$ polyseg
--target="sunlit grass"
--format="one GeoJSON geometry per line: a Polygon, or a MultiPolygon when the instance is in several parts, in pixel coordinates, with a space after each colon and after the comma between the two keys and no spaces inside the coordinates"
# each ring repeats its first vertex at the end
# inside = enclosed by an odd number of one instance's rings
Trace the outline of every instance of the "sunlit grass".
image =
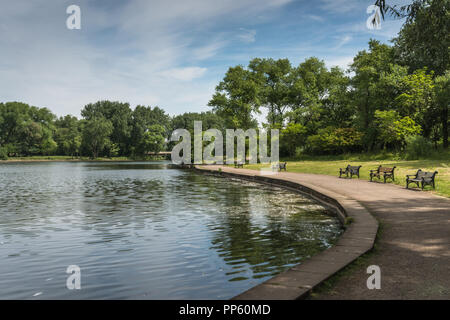
{"type": "MultiPolygon", "coordinates": [[[[436,193],[450,198],[450,159],[448,158],[445,160],[400,160],[355,160],[351,159],[347,160],[319,160],[297,161],[287,161],[287,172],[294,172],[319,174],[339,176],[339,168],[343,168],[349,165],[361,165],[360,174],[360,179],[370,180],[369,173],[370,169],[375,169],[380,165],[388,167],[396,166],[395,173],[396,179],[394,183],[405,186],[405,178],[407,174],[415,174],[418,168],[427,171],[438,171],[436,178],[436,190],[432,190],[430,186],[425,187],[426,192],[436,193]]],[[[245,165],[245,168],[252,169],[259,169],[265,165],[257,164],[259,165],[245,165]]],[[[414,186],[414,183],[409,186],[414,186]]]]}

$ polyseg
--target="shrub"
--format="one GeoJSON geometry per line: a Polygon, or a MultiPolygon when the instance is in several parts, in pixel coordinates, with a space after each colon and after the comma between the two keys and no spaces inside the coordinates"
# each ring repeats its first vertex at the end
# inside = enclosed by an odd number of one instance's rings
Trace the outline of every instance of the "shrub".
{"type": "Polygon", "coordinates": [[[427,139],[422,136],[418,135],[407,137],[406,138],[406,159],[411,160],[415,160],[429,155],[432,149],[432,143],[427,139]]]}
{"type": "Polygon", "coordinates": [[[421,133],[422,128],[413,121],[409,116],[401,118],[397,111],[392,110],[386,111],[375,110],[375,123],[377,126],[379,136],[378,137],[384,148],[389,144],[397,145],[402,146],[405,144],[407,138],[421,133]]]}
{"type": "Polygon", "coordinates": [[[319,130],[317,134],[312,136],[308,137],[307,141],[309,149],[316,154],[343,153],[358,150],[361,144],[362,134],[353,128],[337,128],[327,127],[319,130]]]}
{"type": "Polygon", "coordinates": [[[0,147],[0,160],[7,160],[8,158],[8,153],[6,148],[4,147],[0,147]]]}

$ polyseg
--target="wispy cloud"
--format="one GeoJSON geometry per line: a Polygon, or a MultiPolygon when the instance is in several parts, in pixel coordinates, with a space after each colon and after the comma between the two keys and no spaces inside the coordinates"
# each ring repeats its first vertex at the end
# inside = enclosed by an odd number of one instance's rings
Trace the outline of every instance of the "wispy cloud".
{"type": "Polygon", "coordinates": [[[348,35],[344,35],[346,36],[339,37],[339,41],[336,47],[335,46],[335,50],[337,50],[339,49],[348,43],[352,40],[352,37],[348,35]]]}
{"type": "MultiPolygon", "coordinates": [[[[265,12],[276,10],[291,0],[240,0],[220,1],[198,0],[173,0],[169,2],[162,0],[132,0],[125,2],[94,2],[86,0],[78,0],[82,13],[82,30],[67,30],[65,26],[66,8],[70,3],[63,1],[36,0],[32,2],[19,0],[2,4],[0,15],[0,69],[2,73],[0,80],[0,101],[19,100],[50,108],[59,115],[68,113],[78,114],[83,105],[98,99],[113,99],[129,101],[132,105],[141,104],[160,104],[171,113],[179,112],[188,105],[195,110],[204,109],[215,85],[219,75],[210,74],[206,60],[213,58],[230,43],[219,34],[228,32],[218,25],[241,25],[249,19],[265,12]],[[200,98],[194,105],[191,99],[195,96],[200,98]],[[183,97],[191,97],[187,101],[183,104],[183,97]]],[[[251,41],[251,33],[245,39],[251,41]]]]}
{"type": "Polygon", "coordinates": [[[237,37],[238,37],[239,40],[243,42],[250,43],[255,42],[256,38],[256,30],[251,30],[243,28],[239,28],[240,32],[237,37]]]}
{"type": "Polygon", "coordinates": [[[328,12],[335,13],[347,13],[352,11],[359,7],[361,5],[361,1],[355,0],[320,0],[321,6],[321,8],[328,12]]]}
{"type": "Polygon", "coordinates": [[[165,70],[159,73],[163,76],[163,77],[176,80],[185,81],[190,81],[194,79],[199,78],[203,76],[207,70],[207,68],[195,67],[186,67],[184,68],[176,68],[165,70]]]}
{"type": "Polygon", "coordinates": [[[340,0],[301,1],[287,0],[232,0],[222,1],[200,0],[161,0],[97,1],[77,0],[82,12],[82,30],[68,30],[65,25],[66,9],[71,1],[51,0],[17,1],[3,1],[0,16],[0,101],[17,100],[48,107],[58,115],[69,114],[79,115],[80,109],[87,103],[102,99],[127,101],[131,104],[159,105],[172,114],[188,111],[208,110],[207,103],[217,84],[231,65],[248,63],[251,58],[258,57],[288,58],[295,64],[310,56],[319,56],[329,65],[345,66],[358,51],[366,47],[368,39],[372,37],[386,41],[397,32],[401,24],[397,21],[382,22],[382,30],[369,30],[365,27],[366,15],[364,2],[357,0],[344,1],[340,0]]]}
{"type": "Polygon", "coordinates": [[[216,40],[199,47],[193,48],[192,51],[192,56],[193,60],[204,60],[213,57],[218,53],[220,49],[224,48],[228,43],[229,42],[221,39],[220,40],[216,40]]]}
{"type": "Polygon", "coordinates": [[[335,67],[339,67],[344,70],[347,70],[349,66],[353,61],[353,56],[344,56],[340,57],[331,57],[325,58],[326,65],[328,68],[335,67]]]}
{"type": "Polygon", "coordinates": [[[309,19],[319,22],[324,22],[325,20],[325,18],[321,16],[312,14],[308,14],[304,16],[308,19],[309,19]]]}

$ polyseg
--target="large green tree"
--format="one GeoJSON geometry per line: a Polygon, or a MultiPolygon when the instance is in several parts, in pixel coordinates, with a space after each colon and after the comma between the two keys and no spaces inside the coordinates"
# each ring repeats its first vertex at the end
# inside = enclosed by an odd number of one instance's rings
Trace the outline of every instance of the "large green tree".
{"type": "Polygon", "coordinates": [[[249,69],[254,75],[253,80],[254,78],[259,88],[258,92],[259,96],[257,101],[268,109],[267,119],[272,127],[282,127],[285,119],[285,113],[288,109],[290,104],[290,94],[292,78],[291,76],[293,70],[289,60],[285,59],[273,60],[275,59],[264,59],[256,58],[249,62],[249,69]]]}
{"type": "Polygon", "coordinates": [[[55,135],[55,140],[58,146],[57,153],[61,155],[68,155],[72,156],[80,154],[81,140],[81,124],[79,120],[75,117],[70,115],[65,116],[60,118],[55,121],[56,130],[55,135]]]}
{"type": "Polygon", "coordinates": [[[256,127],[257,123],[254,117],[255,113],[260,113],[259,106],[260,108],[259,93],[260,87],[253,73],[242,66],[238,66],[229,68],[223,80],[219,83],[213,96],[208,105],[212,107],[215,112],[225,120],[227,128],[236,128],[247,129],[256,127]]]}
{"type": "Polygon", "coordinates": [[[111,142],[109,138],[113,131],[113,125],[110,120],[103,117],[93,117],[85,122],[82,134],[82,143],[84,147],[90,154],[93,159],[97,158],[106,146],[110,145],[111,142]]]}
{"type": "Polygon", "coordinates": [[[361,132],[365,132],[363,141],[367,150],[371,150],[375,146],[376,136],[376,131],[373,125],[374,114],[377,109],[382,110],[388,107],[394,97],[387,95],[385,91],[380,89],[384,88],[381,81],[383,75],[391,72],[393,68],[393,50],[390,46],[383,44],[375,40],[370,40],[368,51],[364,50],[359,52],[354,59],[349,70],[355,73],[351,81],[352,90],[351,91],[351,98],[356,110],[356,116],[357,126],[361,132]]]}
{"type": "Polygon", "coordinates": [[[99,101],[95,103],[86,105],[80,114],[87,120],[95,119],[101,117],[105,118],[111,122],[113,128],[109,138],[113,144],[116,144],[119,148],[119,155],[128,155],[130,152],[129,148],[130,144],[132,112],[132,111],[128,103],[115,102],[109,101],[99,101]]]}
{"type": "MultiPolygon", "coordinates": [[[[391,6],[383,0],[377,0],[377,4],[381,6],[384,11],[389,12],[401,17],[408,17],[398,36],[393,40],[395,47],[395,52],[399,61],[409,67],[411,72],[419,69],[426,68],[431,71],[436,76],[443,76],[450,68],[450,1],[446,0],[416,0],[407,6],[399,7],[391,6]]],[[[440,117],[443,144],[444,148],[448,148],[449,142],[448,117],[449,113],[447,104],[440,103],[440,117]]]]}

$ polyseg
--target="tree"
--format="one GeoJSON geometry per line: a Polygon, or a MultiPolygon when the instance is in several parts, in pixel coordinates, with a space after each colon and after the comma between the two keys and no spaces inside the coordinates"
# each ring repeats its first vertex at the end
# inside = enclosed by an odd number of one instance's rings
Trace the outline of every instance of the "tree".
{"type": "MultiPolygon", "coordinates": [[[[411,71],[424,68],[432,70],[435,76],[443,76],[450,68],[450,2],[447,0],[423,0],[421,1],[415,0],[407,13],[408,18],[406,22],[399,33],[398,37],[394,39],[395,49],[399,60],[410,67],[411,71]]],[[[440,119],[443,135],[443,147],[448,149],[448,104],[440,104],[440,119]]]]}
{"type": "Polygon", "coordinates": [[[355,109],[351,102],[349,93],[350,87],[350,78],[343,73],[345,72],[338,67],[333,67],[328,73],[327,71],[325,94],[321,100],[320,118],[321,126],[325,127],[328,126],[339,125],[345,128],[353,126],[355,118],[355,109]]]}
{"type": "Polygon", "coordinates": [[[112,122],[102,117],[92,118],[86,121],[82,134],[82,143],[94,159],[98,157],[99,155],[107,145],[111,143],[109,137],[113,131],[113,127],[112,122]]]}
{"type": "Polygon", "coordinates": [[[145,146],[144,140],[146,140],[148,135],[147,133],[150,127],[157,125],[163,128],[163,132],[161,133],[164,139],[167,139],[170,129],[170,117],[161,108],[157,107],[152,108],[138,105],[133,112],[132,116],[131,125],[132,126],[130,144],[132,149],[132,153],[136,155],[144,155],[148,151],[145,146]]]}
{"type": "Polygon", "coordinates": [[[110,121],[113,127],[110,137],[111,142],[117,144],[120,150],[119,155],[125,155],[129,154],[129,150],[131,130],[132,111],[128,103],[105,101],[99,101],[95,103],[86,105],[80,114],[87,120],[95,119],[101,117],[102,117],[110,121]]]}
{"type": "Polygon", "coordinates": [[[281,145],[280,147],[282,155],[295,156],[296,150],[298,147],[303,145],[306,141],[306,135],[307,129],[302,125],[298,123],[288,123],[286,127],[281,132],[281,145]]]}
{"type": "Polygon", "coordinates": [[[69,155],[73,157],[80,154],[81,140],[81,132],[80,123],[76,117],[68,115],[64,116],[66,117],[61,117],[55,121],[55,125],[57,128],[55,134],[55,140],[58,146],[58,154],[63,155],[69,155]]]}
{"type": "Polygon", "coordinates": [[[450,67],[450,53],[449,49],[450,45],[450,2],[447,0],[428,0],[417,6],[414,14],[402,27],[397,37],[393,39],[397,56],[401,63],[408,65],[412,71],[426,67],[429,70],[433,70],[437,76],[443,75],[450,67]]]}
{"type": "Polygon", "coordinates": [[[249,62],[249,70],[254,74],[254,78],[258,86],[260,87],[258,91],[259,96],[258,99],[262,106],[265,106],[268,110],[267,118],[272,127],[276,127],[276,123],[280,127],[282,127],[284,122],[284,116],[285,112],[289,106],[289,97],[291,85],[291,79],[292,67],[288,59],[281,59],[277,60],[271,59],[264,59],[256,58],[249,62]]]}
{"type": "Polygon", "coordinates": [[[434,104],[433,99],[434,84],[433,79],[433,73],[427,74],[427,69],[420,69],[411,74],[406,75],[399,80],[402,88],[401,92],[395,99],[396,109],[401,116],[410,116],[414,121],[420,125],[423,130],[423,135],[427,138],[429,138],[434,127],[439,116],[434,104]]]}
{"type": "Polygon", "coordinates": [[[292,112],[289,116],[292,121],[300,123],[308,128],[308,134],[315,133],[320,126],[321,112],[324,101],[328,94],[329,74],[324,62],[314,57],[307,59],[296,68],[292,74],[292,86],[290,92],[290,99],[292,112]]]}
{"type": "Polygon", "coordinates": [[[385,111],[375,110],[375,123],[377,127],[378,133],[378,138],[382,145],[385,150],[388,144],[400,145],[402,148],[405,144],[407,137],[416,135],[421,132],[421,127],[414,122],[411,118],[407,116],[402,118],[397,112],[393,110],[385,111]]]}
{"type": "Polygon", "coordinates": [[[435,78],[435,101],[437,108],[440,112],[441,116],[443,144],[444,148],[448,148],[449,142],[449,121],[450,87],[450,69],[443,75],[435,78]]]}
{"type": "Polygon", "coordinates": [[[355,74],[351,81],[352,90],[351,91],[351,98],[356,110],[356,116],[357,126],[361,132],[364,132],[363,142],[367,150],[371,150],[374,146],[376,139],[376,131],[373,126],[374,112],[382,106],[389,106],[394,97],[387,96],[382,89],[385,88],[380,81],[382,79],[382,75],[390,73],[393,69],[393,49],[387,45],[381,43],[375,40],[369,40],[369,51],[363,50],[358,53],[350,67],[350,71],[354,72],[355,74]]]}
{"type": "Polygon", "coordinates": [[[165,133],[166,131],[164,127],[160,125],[156,124],[151,126],[150,126],[146,132],[145,133],[142,142],[142,150],[145,150],[145,152],[152,152],[156,154],[162,150],[164,146],[165,142],[165,133]]]}
{"type": "Polygon", "coordinates": [[[376,0],[375,5],[379,7],[383,18],[384,19],[386,12],[396,17],[403,18],[407,18],[408,22],[416,16],[418,10],[430,0],[414,0],[409,4],[400,6],[398,5],[390,5],[384,0],[376,0]]]}
{"type": "Polygon", "coordinates": [[[259,87],[253,73],[240,66],[230,67],[224,78],[216,88],[216,91],[208,104],[220,116],[224,118],[227,128],[234,129],[239,128],[245,130],[257,126],[257,123],[253,116],[254,113],[260,113],[259,108],[260,104],[259,97],[259,87]]]}
{"type": "Polygon", "coordinates": [[[0,105],[0,145],[8,153],[13,154],[17,154],[21,153],[27,155],[50,154],[54,152],[56,148],[56,144],[53,139],[54,123],[55,116],[46,108],[39,108],[18,102],[7,102],[0,105]]]}
{"type": "Polygon", "coordinates": [[[361,146],[361,139],[363,135],[354,128],[339,128],[327,127],[319,129],[317,134],[309,136],[307,140],[307,145],[310,150],[311,151],[317,154],[332,153],[341,153],[359,150],[361,146]]]}

